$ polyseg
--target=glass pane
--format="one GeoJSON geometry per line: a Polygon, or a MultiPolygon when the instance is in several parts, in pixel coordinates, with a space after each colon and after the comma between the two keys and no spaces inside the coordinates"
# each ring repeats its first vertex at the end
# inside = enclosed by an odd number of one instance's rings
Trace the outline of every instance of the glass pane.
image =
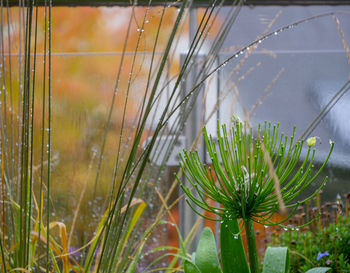
{"type": "Polygon", "coordinates": [[[224,123],[230,122],[231,114],[236,114],[243,120],[248,119],[252,128],[257,128],[257,124],[267,121],[273,124],[279,123],[280,131],[288,135],[292,134],[293,126],[296,126],[296,138],[312,136],[317,136],[316,155],[316,161],[322,162],[326,157],[330,147],[329,140],[335,141],[335,148],[325,173],[330,176],[324,196],[328,200],[334,200],[337,193],[344,194],[350,190],[345,173],[349,168],[350,140],[348,136],[348,124],[347,120],[350,116],[348,105],[350,101],[350,92],[344,92],[337,93],[349,80],[350,71],[349,54],[346,50],[349,42],[349,17],[341,13],[331,13],[341,10],[349,10],[349,7],[292,7],[243,7],[236,23],[227,38],[224,45],[225,50],[220,56],[221,63],[228,59],[238,51],[239,56],[226,64],[222,73],[220,94],[228,93],[228,97],[221,106],[220,117],[224,123]],[[317,127],[309,134],[302,134],[331,100],[333,96],[339,100],[329,112],[317,122],[317,127]],[[243,52],[239,52],[240,48],[247,46],[253,41],[258,41],[261,40],[243,52]],[[270,33],[273,34],[265,39],[261,37],[270,33]],[[285,29],[278,31],[281,27],[290,26],[285,29]],[[303,22],[301,20],[316,16],[303,22]]]}

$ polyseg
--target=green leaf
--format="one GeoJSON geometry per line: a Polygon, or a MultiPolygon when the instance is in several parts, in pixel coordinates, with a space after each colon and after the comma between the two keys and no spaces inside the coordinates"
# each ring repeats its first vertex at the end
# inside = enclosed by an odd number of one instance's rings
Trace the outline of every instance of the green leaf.
{"type": "Polygon", "coordinates": [[[239,233],[239,227],[237,219],[231,220],[225,220],[221,225],[221,231],[220,235],[221,245],[221,258],[223,270],[224,273],[248,273],[250,272],[241,237],[240,235],[233,235],[239,233]]]}
{"type": "Polygon", "coordinates": [[[134,228],[136,224],[139,220],[146,206],[146,203],[142,201],[138,207],[137,208],[134,214],[133,214],[128,226],[126,235],[124,238],[123,248],[124,248],[130,236],[130,235],[134,228]]]}
{"type": "Polygon", "coordinates": [[[198,268],[197,266],[190,262],[191,261],[186,260],[184,263],[184,273],[201,273],[201,272],[198,268]]]}
{"type": "Polygon", "coordinates": [[[191,256],[191,260],[194,264],[195,262],[195,257],[196,253],[194,251],[191,256]]]}
{"type": "Polygon", "coordinates": [[[195,257],[195,263],[201,273],[221,273],[221,270],[217,252],[216,247],[215,239],[213,234],[210,228],[207,227],[203,229],[198,245],[195,257]]]}
{"type": "Polygon", "coordinates": [[[324,273],[331,269],[332,268],[326,267],[315,267],[317,268],[313,268],[307,271],[306,273],[324,273]]]}
{"type": "Polygon", "coordinates": [[[135,256],[131,263],[127,269],[126,273],[134,273],[136,269],[138,263],[140,259],[141,253],[142,253],[141,251],[141,247],[135,256]]]}
{"type": "Polygon", "coordinates": [[[98,225],[96,233],[97,233],[92,240],[92,243],[88,254],[85,260],[84,271],[85,272],[89,272],[93,263],[95,253],[101,238],[102,231],[104,230],[106,223],[105,225],[105,220],[109,212],[109,209],[107,209],[102,216],[98,225]]]}
{"type": "Polygon", "coordinates": [[[289,255],[288,248],[286,247],[268,247],[265,253],[263,271],[263,273],[285,273],[289,272],[289,255]]]}

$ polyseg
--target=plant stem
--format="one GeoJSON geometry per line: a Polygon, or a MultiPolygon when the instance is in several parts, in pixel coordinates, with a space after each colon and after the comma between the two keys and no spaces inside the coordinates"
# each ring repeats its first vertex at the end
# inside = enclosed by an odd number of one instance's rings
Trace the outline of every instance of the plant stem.
{"type": "Polygon", "coordinates": [[[251,273],[259,273],[259,266],[257,249],[256,244],[255,233],[253,225],[253,221],[251,219],[247,219],[245,222],[245,226],[247,242],[249,258],[249,262],[251,273]]]}

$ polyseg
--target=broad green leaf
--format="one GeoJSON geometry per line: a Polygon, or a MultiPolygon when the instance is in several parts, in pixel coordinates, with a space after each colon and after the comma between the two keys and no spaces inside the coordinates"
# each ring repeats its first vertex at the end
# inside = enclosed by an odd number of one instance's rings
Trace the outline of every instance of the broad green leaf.
{"type": "Polygon", "coordinates": [[[186,260],[184,263],[184,273],[201,273],[201,272],[198,268],[197,266],[190,262],[191,261],[186,260]]]}
{"type": "Polygon", "coordinates": [[[203,229],[198,245],[196,252],[195,259],[195,265],[197,266],[201,273],[221,273],[221,270],[217,252],[216,247],[215,239],[213,234],[210,228],[207,227],[203,229]]]}
{"type": "Polygon", "coordinates": [[[239,235],[233,235],[239,233],[239,226],[236,218],[235,220],[225,220],[221,225],[221,231],[220,235],[221,245],[221,258],[223,270],[224,273],[248,273],[250,272],[242,241],[241,236],[239,235]]]}
{"type": "Polygon", "coordinates": [[[331,269],[332,268],[326,267],[315,267],[317,268],[313,268],[307,271],[306,273],[324,273],[331,269]]]}
{"type": "Polygon", "coordinates": [[[263,273],[288,273],[289,271],[289,255],[288,248],[286,247],[268,247],[265,253],[263,271],[263,273]]]}

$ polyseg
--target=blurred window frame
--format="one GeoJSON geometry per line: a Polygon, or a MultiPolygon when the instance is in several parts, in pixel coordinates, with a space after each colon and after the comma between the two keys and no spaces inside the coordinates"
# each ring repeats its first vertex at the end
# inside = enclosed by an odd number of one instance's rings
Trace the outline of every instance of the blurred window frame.
{"type": "MultiPolygon", "coordinates": [[[[166,5],[170,4],[175,6],[180,4],[175,1],[153,0],[140,0],[136,1],[130,0],[29,0],[25,1],[13,0],[7,0],[3,2],[3,6],[20,6],[33,4],[34,6],[38,5],[41,6],[45,5],[49,5],[50,1],[52,2],[52,6],[131,6],[135,2],[137,6],[160,5],[166,5]]],[[[249,6],[289,6],[296,5],[300,6],[317,5],[350,5],[350,0],[245,0],[243,4],[249,6]]],[[[197,7],[203,7],[207,6],[213,2],[208,0],[193,0],[193,5],[197,7]]],[[[235,2],[240,2],[236,0],[224,0],[224,5],[231,5],[235,2]]]]}

